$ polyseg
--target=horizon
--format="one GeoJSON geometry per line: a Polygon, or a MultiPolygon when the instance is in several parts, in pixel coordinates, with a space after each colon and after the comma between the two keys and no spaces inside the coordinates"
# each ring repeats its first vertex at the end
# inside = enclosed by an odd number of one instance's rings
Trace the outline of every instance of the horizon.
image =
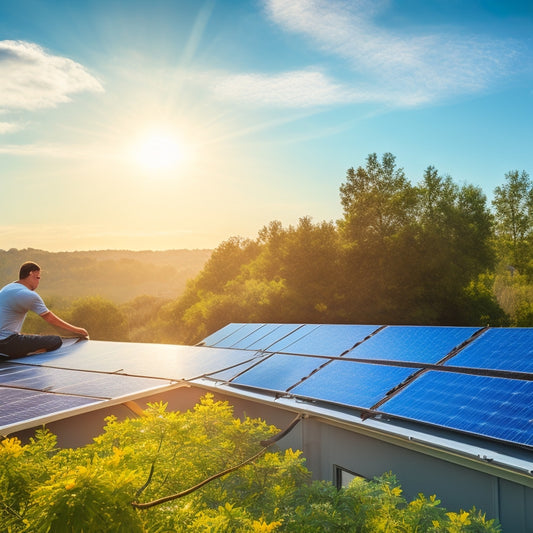
{"type": "Polygon", "coordinates": [[[0,246],[6,250],[31,248],[52,252],[121,250],[134,251],[212,250],[232,236],[255,239],[260,229],[277,219],[286,227],[309,215],[314,222],[339,220],[342,216],[339,189],[350,167],[364,166],[368,155],[391,152],[411,183],[418,184],[429,165],[458,184],[466,183],[482,188],[489,205],[495,188],[504,184],[507,171],[533,172],[532,130],[533,102],[533,4],[519,1],[480,0],[466,5],[444,1],[398,0],[300,0],[176,1],[96,0],[73,5],[70,1],[6,0],[0,4],[0,246]]]}

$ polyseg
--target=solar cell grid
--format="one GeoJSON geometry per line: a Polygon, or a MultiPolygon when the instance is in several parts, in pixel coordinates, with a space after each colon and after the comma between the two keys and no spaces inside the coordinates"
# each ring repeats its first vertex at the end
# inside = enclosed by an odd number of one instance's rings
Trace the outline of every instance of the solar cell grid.
{"type": "Polygon", "coordinates": [[[60,395],[42,392],[12,389],[3,387],[0,387],[0,404],[7,407],[0,410],[0,428],[6,428],[11,426],[41,417],[48,416],[75,409],[82,406],[87,406],[93,404],[99,404],[101,401],[97,399],[77,396],[60,395]]]}
{"type": "Polygon", "coordinates": [[[382,405],[379,410],[387,414],[435,425],[446,428],[470,433],[529,446],[533,446],[533,381],[528,381],[435,371],[427,371],[382,405]]]}
{"type": "Polygon", "coordinates": [[[467,346],[446,363],[449,365],[498,370],[502,370],[533,373],[533,328],[491,328],[484,332],[474,342],[467,346]]]}
{"type": "Polygon", "coordinates": [[[274,344],[283,340],[287,336],[295,332],[302,327],[302,324],[277,324],[269,333],[257,340],[252,342],[246,342],[246,349],[251,350],[272,351],[271,348],[274,344]]]}
{"type": "Polygon", "coordinates": [[[287,335],[282,337],[276,342],[270,345],[268,349],[269,352],[289,352],[286,348],[307,335],[308,333],[312,331],[319,326],[315,324],[304,324],[287,335]]]}
{"type": "Polygon", "coordinates": [[[357,343],[363,341],[365,338],[376,330],[379,326],[367,325],[320,325],[307,328],[302,328],[269,348],[269,351],[274,351],[297,354],[310,355],[339,356],[351,348],[357,343]]]}
{"type": "Polygon", "coordinates": [[[257,330],[261,328],[264,324],[247,323],[243,325],[227,336],[214,343],[210,345],[214,347],[224,348],[228,348],[232,347],[237,343],[244,340],[257,330]]]}
{"type": "Polygon", "coordinates": [[[325,362],[321,359],[281,354],[273,354],[232,381],[232,384],[243,385],[260,389],[272,391],[285,391],[300,381],[325,362]]]}
{"type": "Polygon", "coordinates": [[[417,369],[338,360],[335,360],[289,391],[296,396],[308,398],[321,401],[332,402],[352,407],[368,409],[385,397],[388,392],[409,377],[417,369]]]}
{"type": "MultiPolygon", "coordinates": [[[[242,339],[233,344],[230,348],[237,349],[250,349],[250,346],[256,345],[258,350],[264,349],[265,343],[272,344],[264,337],[277,340],[283,335],[278,331],[281,325],[275,324],[264,324],[242,339]]],[[[293,325],[292,329],[294,329],[293,325]]]]}
{"type": "Polygon", "coordinates": [[[18,365],[21,370],[7,374],[0,372],[0,385],[23,389],[31,389],[46,392],[59,392],[77,395],[91,396],[97,398],[116,398],[138,392],[160,388],[169,384],[168,380],[126,376],[118,374],[103,374],[95,372],[90,372],[33,366],[18,365]]]}
{"type": "Polygon", "coordinates": [[[435,364],[447,355],[456,347],[471,337],[479,328],[472,327],[404,326],[387,326],[348,353],[348,357],[367,359],[376,359],[422,363],[435,364]]]}
{"type": "Polygon", "coordinates": [[[202,344],[208,346],[213,346],[225,338],[234,333],[245,325],[242,323],[231,323],[216,331],[204,339],[203,338],[202,344]]]}

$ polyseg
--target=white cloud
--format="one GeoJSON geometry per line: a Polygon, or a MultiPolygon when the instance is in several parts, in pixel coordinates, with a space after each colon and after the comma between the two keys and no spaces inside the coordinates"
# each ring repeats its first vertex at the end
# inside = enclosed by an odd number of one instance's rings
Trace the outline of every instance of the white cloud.
{"type": "Polygon", "coordinates": [[[4,134],[11,133],[20,129],[22,127],[21,126],[15,123],[5,122],[0,122],[0,134],[4,134]]]}
{"type": "Polygon", "coordinates": [[[213,86],[214,93],[218,98],[226,100],[233,100],[243,103],[270,105],[285,107],[302,108],[340,103],[350,99],[350,94],[346,88],[332,82],[322,72],[307,70],[302,70],[283,73],[274,76],[256,73],[232,75],[220,78],[213,86]]]}
{"type": "Polygon", "coordinates": [[[0,111],[31,110],[54,107],[58,104],[70,101],[72,94],[88,91],[93,92],[102,92],[103,88],[100,82],[81,65],[67,58],[50,54],[38,45],[29,42],[4,40],[0,42],[0,111]]]}
{"type": "Polygon", "coordinates": [[[324,52],[345,60],[355,79],[365,78],[366,86],[349,95],[348,101],[356,101],[361,97],[403,106],[414,105],[442,99],[453,95],[474,93],[485,89],[508,72],[512,61],[517,54],[511,41],[491,40],[479,36],[442,33],[422,33],[415,35],[405,35],[379,25],[375,18],[389,3],[385,1],[360,0],[350,2],[330,0],[265,0],[266,14],[285,30],[303,35],[315,46],[324,52]]]}
{"type": "Polygon", "coordinates": [[[486,38],[474,35],[445,32],[438,33],[421,30],[415,34],[407,34],[381,26],[377,18],[389,5],[389,0],[264,0],[266,14],[275,23],[288,32],[303,35],[313,47],[341,61],[342,72],[335,81],[334,68],[330,63],[327,74],[325,68],[309,67],[272,75],[257,72],[214,76],[209,84],[218,98],[253,105],[299,108],[351,103],[375,102],[404,107],[421,105],[441,101],[457,95],[478,93],[488,89],[509,74],[519,53],[514,42],[486,38]]]}

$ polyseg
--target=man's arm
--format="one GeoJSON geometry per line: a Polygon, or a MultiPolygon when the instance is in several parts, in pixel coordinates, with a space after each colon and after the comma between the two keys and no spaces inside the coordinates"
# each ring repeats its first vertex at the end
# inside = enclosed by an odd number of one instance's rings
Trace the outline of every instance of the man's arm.
{"type": "Polygon", "coordinates": [[[47,312],[40,315],[42,318],[52,325],[66,330],[71,332],[78,336],[89,339],[89,335],[86,329],[72,325],[65,321],[60,318],[51,311],[47,311],[47,312]]]}

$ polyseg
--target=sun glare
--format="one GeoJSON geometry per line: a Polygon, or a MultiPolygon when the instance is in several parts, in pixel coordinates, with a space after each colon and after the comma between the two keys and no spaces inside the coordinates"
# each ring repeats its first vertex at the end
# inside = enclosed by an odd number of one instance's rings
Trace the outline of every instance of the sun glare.
{"type": "Polygon", "coordinates": [[[136,145],[134,149],[134,158],[137,164],[146,170],[153,171],[163,171],[172,170],[178,167],[181,163],[184,157],[183,145],[175,134],[164,132],[152,132],[143,136],[136,145]]]}

